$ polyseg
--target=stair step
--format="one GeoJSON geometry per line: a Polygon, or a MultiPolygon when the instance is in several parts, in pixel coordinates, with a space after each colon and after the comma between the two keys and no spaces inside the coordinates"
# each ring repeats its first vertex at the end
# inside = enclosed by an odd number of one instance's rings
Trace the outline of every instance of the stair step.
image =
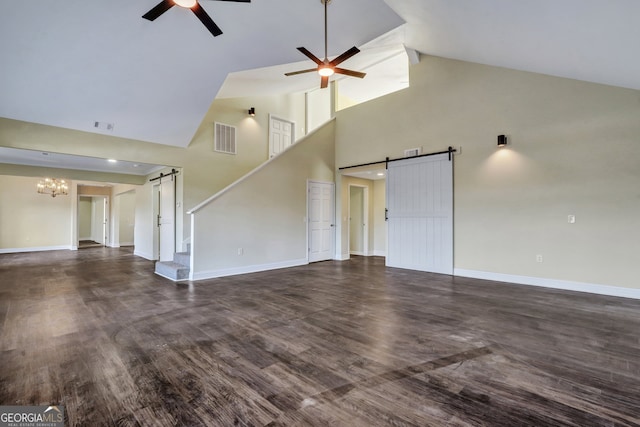
{"type": "Polygon", "coordinates": [[[174,254],[174,258],[173,261],[180,264],[187,266],[191,265],[190,264],[190,253],[188,252],[179,252],[174,254]]]}
{"type": "Polygon", "coordinates": [[[175,281],[188,280],[189,276],[190,268],[182,264],[171,261],[163,261],[161,262],[156,262],[155,267],[155,273],[164,277],[175,281]]]}

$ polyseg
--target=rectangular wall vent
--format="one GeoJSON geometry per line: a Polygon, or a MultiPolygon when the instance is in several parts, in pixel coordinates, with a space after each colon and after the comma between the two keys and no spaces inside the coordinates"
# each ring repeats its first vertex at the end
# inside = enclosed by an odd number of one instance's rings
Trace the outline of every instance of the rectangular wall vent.
{"type": "Polygon", "coordinates": [[[412,157],[420,155],[422,150],[421,149],[420,147],[416,148],[415,148],[404,150],[404,157],[412,157]]]}
{"type": "Polygon", "coordinates": [[[230,154],[237,154],[236,145],[236,127],[216,122],[214,125],[214,151],[219,152],[230,154]]]}

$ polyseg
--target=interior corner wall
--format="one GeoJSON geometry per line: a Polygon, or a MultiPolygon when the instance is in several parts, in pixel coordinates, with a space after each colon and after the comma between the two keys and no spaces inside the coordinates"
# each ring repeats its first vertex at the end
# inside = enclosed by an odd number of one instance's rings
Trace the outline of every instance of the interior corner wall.
{"type": "Polygon", "coordinates": [[[420,63],[410,67],[410,88],[338,112],[336,123],[336,167],[404,156],[403,149],[422,147],[424,152],[440,151],[450,146],[462,149],[454,158],[454,266],[457,271],[487,272],[513,276],[638,289],[637,263],[640,247],[640,91],[614,87],[423,55],[420,63]],[[498,150],[496,138],[499,134],[506,134],[510,144],[498,150]],[[576,224],[568,224],[568,215],[576,215],[576,224]],[[539,254],[544,262],[536,262],[539,254]]]}
{"type": "Polygon", "coordinates": [[[117,230],[114,231],[118,233],[118,246],[134,246],[135,210],[135,191],[130,191],[118,195],[114,197],[118,202],[118,219],[117,230]]]}
{"type": "Polygon", "coordinates": [[[386,256],[386,222],[385,218],[386,200],[386,181],[382,179],[373,181],[373,202],[372,206],[373,210],[372,216],[373,220],[373,255],[378,256],[386,256]]]}
{"type": "Polygon", "coordinates": [[[306,93],[306,114],[307,132],[310,132],[318,128],[332,118],[331,100],[332,100],[331,92],[334,88],[332,84],[329,88],[319,89],[321,88],[314,89],[306,93]]]}
{"type": "Polygon", "coordinates": [[[193,214],[192,251],[192,279],[217,277],[303,264],[307,262],[307,180],[334,182],[334,121],[332,121],[289,148],[250,175],[239,181],[193,214]]]}
{"type": "Polygon", "coordinates": [[[153,260],[157,257],[154,251],[154,227],[156,227],[156,222],[154,217],[153,198],[152,196],[153,188],[152,184],[147,179],[145,184],[135,190],[135,210],[134,247],[134,254],[148,260],[153,260]]]}
{"type": "Polygon", "coordinates": [[[72,199],[74,195],[52,197],[48,195],[36,193],[36,186],[39,180],[35,178],[0,175],[0,231],[0,253],[55,249],[71,249],[72,199]]]}

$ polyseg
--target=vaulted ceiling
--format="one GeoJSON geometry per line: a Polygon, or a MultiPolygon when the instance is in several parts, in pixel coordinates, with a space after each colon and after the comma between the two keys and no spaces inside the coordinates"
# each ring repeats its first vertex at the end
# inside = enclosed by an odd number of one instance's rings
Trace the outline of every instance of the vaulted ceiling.
{"type": "MultiPolygon", "coordinates": [[[[319,55],[323,52],[323,6],[320,0],[254,0],[250,3],[202,0],[202,6],[224,32],[215,39],[189,10],[175,6],[153,22],[140,18],[160,0],[117,0],[103,1],[69,0],[55,2],[26,0],[3,3],[0,20],[0,117],[178,146],[187,146],[229,73],[262,68],[258,71],[236,74],[225,85],[224,96],[247,95],[240,90],[250,86],[253,93],[306,90],[318,84],[316,77],[298,79],[264,71],[285,64],[288,71],[312,65],[295,48],[302,45],[319,55]]],[[[333,0],[329,6],[329,56],[336,55],[354,45],[361,46],[377,38],[363,53],[343,65],[347,68],[367,67],[403,44],[422,53],[630,88],[640,89],[640,58],[637,47],[640,36],[640,1],[628,0],[333,0]]]]}

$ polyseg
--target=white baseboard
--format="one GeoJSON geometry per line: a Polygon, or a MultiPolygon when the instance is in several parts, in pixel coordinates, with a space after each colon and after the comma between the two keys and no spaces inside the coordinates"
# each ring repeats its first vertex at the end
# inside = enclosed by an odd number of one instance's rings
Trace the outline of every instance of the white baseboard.
{"type": "Polygon", "coordinates": [[[302,259],[290,260],[280,262],[265,264],[253,265],[224,269],[204,271],[197,272],[191,271],[189,280],[193,281],[237,275],[271,270],[285,268],[294,267],[309,264],[306,258],[302,259]]]}
{"type": "Polygon", "coordinates": [[[0,254],[14,253],[37,252],[43,251],[66,250],[73,250],[72,246],[68,245],[61,245],[59,246],[33,247],[19,248],[10,248],[0,249],[0,254]]]}
{"type": "Polygon", "coordinates": [[[122,243],[122,241],[119,245],[119,247],[132,246],[134,246],[134,242],[126,242],[122,243]]]}
{"type": "Polygon", "coordinates": [[[154,259],[153,254],[151,254],[134,250],[134,255],[137,256],[144,258],[151,261],[155,261],[157,259],[154,259]]]}
{"type": "Polygon", "coordinates": [[[350,255],[361,256],[369,256],[369,254],[364,252],[358,251],[350,251],[350,255]]]}
{"type": "Polygon", "coordinates": [[[454,268],[454,275],[457,276],[511,283],[565,290],[590,293],[609,296],[640,299],[640,289],[627,288],[598,284],[561,280],[497,273],[473,270],[454,268]]]}
{"type": "Polygon", "coordinates": [[[365,253],[365,252],[356,251],[352,251],[351,250],[350,255],[363,256],[367,256],[365,257],[372,256],[377,256],[386,257],[386,252],[384,251],[374,251],[365,253]]]}

